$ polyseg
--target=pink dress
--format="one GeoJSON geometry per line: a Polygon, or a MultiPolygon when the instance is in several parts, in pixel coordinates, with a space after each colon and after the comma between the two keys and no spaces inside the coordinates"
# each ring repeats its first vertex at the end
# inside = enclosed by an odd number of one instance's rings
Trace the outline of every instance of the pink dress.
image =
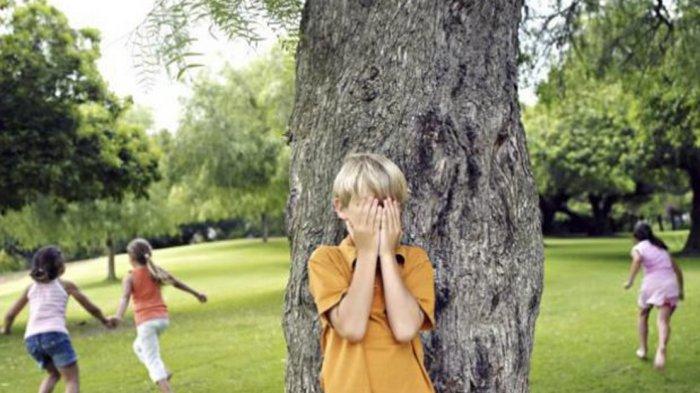
{"type": "Polygon", "coordinates": [[[641,287],[638,301],[638,305],[642,308],[667,305],[675,308],[678,302],[679,294],[679,286],[669,253],[665,250],[654,245],[647,240],[643,240],[633,247],[632,252],[637,252],[641,257],[641,261],[644,271],[644,276],[641,287]]]}

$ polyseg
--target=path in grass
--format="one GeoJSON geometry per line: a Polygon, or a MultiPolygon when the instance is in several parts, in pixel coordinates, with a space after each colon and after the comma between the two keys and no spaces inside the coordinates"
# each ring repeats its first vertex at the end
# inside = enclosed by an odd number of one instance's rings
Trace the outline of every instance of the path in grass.
{"type": "MultiPolygon", "coordinates": [[[[209,296],[209,302],[201,306],[193,297],[169,287],[164,292],[171,316],[171,326],[161,340],[165,362],[174,373],[173,386],[181,392],[282,392],[284,363],[284,343],[280,328],[281,306],[288,269],[288,251],[286,240],[275,239],[264,246],[260,240],[236,240],[156,251],[154,257],[156,261],[194,287],[205,291],[209,296]]],[[[135,333],[131,321],[115,331],[106,331],[71,300],[69,308],[69,326],[79,358],[84,392],[154,392],[154,388],[147,380],[147,373],[132,353],[131,346],[135,333]]],[[[0,392],[35,392],[42,376],[24,350],[22,338],[27,312],[25,310],[16,324],[13,335],[9,337],[0,336],[0,392]]],[[[85,293],[107,312],[113,313],[118,303],[120,285],[103,283],[105,260],[68,265],[66,278],[79,284],[85,293]]],[[[0,314],[4,312],[22,289],[29,283],[28,278],[0,284],[0,314]]],[[[126,257],[117,258],[118,275],[122,276],[128,269],[126,257]]]]}
{"type": "MultiPolygon", "coordinates": [[[[636,290],[624,291],[622,285],[628,268],[630,240],[626,238],[600,239],[547,239],[544,295],[537,326],[531,378],[532,392],[700,392],[697,381],[700,374],[700,301],[700,259],[679,260],[686,274],[686,300],[673,318],[668,370],[662,374],[652,371],[650,362],[640,362],[633,356],[636,344],[635,321],[636,290]]],[[[278,239],[264,245],[258,240],[237,240],[157,251],[155,257],[158,262],[193,285],[209,293],[210,303],[202,306],[189,296],[169,288],[165,291],[171,312],[172,326],[162,339],[165,360],[175,373],[174,386],[179,392],[248,392],[263,393],[283,392],[284,344],[280,323],[284,287],[288,273],[288,250],[285,240],[278,239]]],[[[130,351],[134,333],[132,326],[125,326],[113,332],[105,332],[71,301],[69,325],[80,360],[84,392],[154,392],[145,372],[130,351]]],[[[12,337],[0,337],[0,392],[34,392],[41,377],[23,348],[21,334],[27,316],[24,312],[12,337]]],[[[118,285],[103,283],[104,260],[69,265],[66,277],[79,283],[87,294],[110,313],[115,310],[120,289],[118,285]]],[[[0,313],[4,313],[8,305],[29,282],[26,278],[17,281],[16,276],[0,285],[0,313]]],[[[664,236],[675,250],[681,247],[683,232],[664,236]]],[[[120,276],[127,270],[127,261],[121,255],[117,262],[120,276]]],[[[652,322],[650,340],[655,348],[656,328],[652,322]]]]}

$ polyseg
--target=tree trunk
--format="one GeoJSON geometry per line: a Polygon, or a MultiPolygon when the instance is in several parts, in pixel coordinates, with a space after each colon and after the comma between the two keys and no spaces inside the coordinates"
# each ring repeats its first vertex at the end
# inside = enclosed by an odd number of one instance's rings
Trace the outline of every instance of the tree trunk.
{"type": "Polygon", "coordinates": [[[683,254],[692,255],[700,254],[700,171],[689,171],[690,186],[693,194],[690,218],[690,231],[684,247],[682,251],[683,254]]]}
{"type": "Polygon", "coordinates": [[[404,170],[412,193],[403,210],[404,241],[426,248],[436,269],[437,330],[423,337],[426,345],[426,364],[437,390],[444,393],[480,391],[527,392],[534,326],[539,307],[543,274],[543,252],[538,204],[520,119],[517,91],[518,26],[522,2],[498,1],[401,2],[306,0],[304,7],[297,58],[297,93],[289,134],[292,151],[287,222],[291,244],[292,264],[286,292],[283,321],[287,347],[286,392],[319,393],[319,325],[313,300],[308,290],[307,258],[317,245],[337,243],[343,236],[343,227],[330,208],[332,182],[346,153],[371,151],[387,155],[404,170]]]}
{"type": "Polygon", "coordinates": [[[613,204],[617,201],[617,196],[601,196],[590,194],[588,198],[590,203],[593,216],[589,231],[589,235],[596,236],[607,235],[613,233],[613,225],[611,216],[613,204]]]}
{"type": "Polygon", "coordinates": [[[268,243],[269,233],[269,217],[267,213],[262,213],[261,217],[262,235],[262,239],[264,243],[268,243]]]}
{"type": "Polygon", "coordinates": [[[553,234],[555,230],[554,226],[555,222],[556,213],[566,208],[566,204],[568,197],[562,194],[558,194],[550,197],[539,195],[539,205],[541,213],[542,225],[542,232],[545,234],[553,234]]]}
{"type": "Polygon", "coordinates": [[[113,238],[111,236],[107,238],[106,244],[108,251],[108,264],[107,281],[116,281],[117,279],[115,267],[115,246],[113,238]]]}

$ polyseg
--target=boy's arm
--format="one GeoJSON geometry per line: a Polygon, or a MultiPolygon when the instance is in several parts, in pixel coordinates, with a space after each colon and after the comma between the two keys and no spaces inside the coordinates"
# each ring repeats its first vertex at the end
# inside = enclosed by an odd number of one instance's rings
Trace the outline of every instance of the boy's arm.
{"type": "Polygon", "coordinates": [[[7,312],[4,319],[4,325],[2,331],[3,334],[7,335],[11,334],[11,329],[15,319],[20,312],[21,312],[28,302],[28,295],[29,287],[24,290],[20,297],[10,308],[7,312]]]}
{"type": "Polygon", "coordinates": [[[396,258],[395,253],[401,234],[400,212],[398,204],[389,199],[384,202],[385,207],[382,217],[382,242],[380,259],[384,289],[384,294],[387,311],[387,315],[392,332],[396,340],[404,343],[409,342],[415,337],[423,323],[425,316],[417,300],[403,282],[396,258]]]}
{"type": "Polygon", "coordinates": [[[206,295],[195,290],[187,285],[183,282],[178,279],[171,274],[170,273],[170,278],[172,282],[174,287],[185,292],[189,293],[198,299],[202,303],[206,303],[207,299],[206,295]]]}
{"type": "Polygon", "coordinates": [[[122,295],[118,309],[115,317],[117,321],[121,321],[128,307],[130,300],[131,295],[133,288],[133,279],[130,273],[123,280],[123,286],[122,284],[123,290],[122,295]]]}
{"type": "Polygon", "coordinates": [[[632,251],[632,262],[630,266],[629,278],[628,279],[624,286],[625,289],[629,289],[633,284],[635,278],[640,268],[641,264],[641,257],[638,251],[632,251]]]}
{"type": "Polygon", "coordinates": [[[106,326],[112,326],[109,320],[105,317],[100,308],[90,301],[80,290],[75,284],[69,281],[62,281],[61,282],[69,295],[73,296],[80,305],[94,317],[106,326]]]}
{"type": "Polygon", "coordinates": [[[672,260],[672,266],[675,273],[677,277],[677,279],[679,286],[679,297],[682,301],[684,298],[684,287],[683,276],[682,272],[680,268],[674,260],[672,260]]]}
{"type": "Polygon", "coordinates": [[[379,211],[380,213],[379,201],[373,198],[367,198],[358,205],[348,207],[348,217],[347,221],[348,229],[351,233],[356,246],[357,254],[355,269],[350,285],[342,300],[328,312],[331,324],[338,334],[351,342],[360,342],[365,335],[374,293],[374,286],[378,253],[378,239],[380,224],[379,211]]]}

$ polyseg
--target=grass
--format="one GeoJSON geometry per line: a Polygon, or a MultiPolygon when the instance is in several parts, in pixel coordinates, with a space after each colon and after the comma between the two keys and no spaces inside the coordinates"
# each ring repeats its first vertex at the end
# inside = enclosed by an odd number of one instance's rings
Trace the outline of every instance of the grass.
{"type": "MultiPolygon", "coordinates": [[[[171,316],[171,326],[162,337],[161,346],[166,365],[174,372],[173,385],[177,392],[282,392],[285,348],[280,326],[281,306],[288,270],[288,249],[285,239],[274,239],[264,246],[259,240],[239,240],[160,250],[154,254],[155,261],[192,286],[207,293],[210,301],[202,306],[191,296],[169,287],[164,292],[171,316]]],[[[88,392],[155,392],[144,368],[132,353],[131,344],[136,334],[131,321],[114,331],[106,331],[72,300],[69,304],[68,323],[80,361],[82,390],[88,392]]],[[[27,312],[23,311],[10,337],[0,336],[0,392],[35,392],[42,375],[24,350],[22,338],[27,312]]],[[[103,282],[106,262],[102,260],[69,264],[65,278],[76,282],[86,294],[106,312],[113,313],[118,303],[120,284],[103,282]]],[[[29,282],[26,277],[0,284],[0,311],[4,312],[29,282]]],[[[129,267],[124,255],[117,258],[118,275],[123,276],[129,267]]]]}
{"type": "MultiPolygon", "coordinates": [[[[700,392],[697,379],[700,362],[700,317],[698,313],[700,288],[700,259],[679,259],[686,276],[686,298],[672,319],[672,333],[666,373],[652,371],[651,363],[637,360],[634,355],[636,344],[635,318],[636,290],[624,291],[622,285],[627,273],[631,242],[627,237],[594,239],[546,239],[545,289],[537,325],[530,386],[536,392],[700,392]]],[[[155,253],[155,260],[192,285],[209,293],[210,303],[199,305],[194,298],[168,287],[165,292],[173,323],[161,340],[165,362],[175,372],[174,387],[180,392],[282,392],[285,349],[280,324],[284,287],[288,273],[288,251],[285,239],[276,239],[265,245],[256,240],[237,240],[161,250],[155,253]]],[[[154,392],[144,370],[130,350],[135,333],[131,323],[114,331],[105,331],[72,301],[69,308],[69,326],[80,360],[83,388],[85,392],[154,392]]],[[[42,375],[25,352],[21,338],[27,311],[19,319],[12,336],[0,338],[0,392],[35,392],[42,375]]],[[[120,290],[119,285],[102,282],[105,262],[101,260],[69,265],[66,278],[76,281],[92,299],[110,313],[115,310],[120,290]]],[[[0,282],[0,313],[4,311],[30,281],[22,275],[9,275],[0,282]]],[[[675,250],[682,246],[683,233],[663,235],[675,250]]],[[[127,260],[121,255],[117,260],[119,276],[127,270],[127,260]]],[[[650,350],[656,348],[656,326],[650,325],[650,350]]]]}
{"type": "MultiPolygon", "coordinates": [[[[698,312],[700,289],[700,259],[677,259],[684,273],[686,300],[681,303],[672,319],[666,371],[662,373],[653,371],[651,361],[640,361],[633,355],[637,346],[636,323],[636,300],[640,277],[636,280],[634,288],[627,291],[621,289],[629,268],[629,253],[632,243],[629,237],[594,239],[546,239],[545,283],[540,315],[537,322],[531,374],[531,388],[533,392],[700,392],[698,381],[700,362],[700,316],[698,312]]],[[[650,317],[650,355],[653,356],[657,341],[656,311],[650,317]]],[[[683,232],[662,235],[672,249],[677,250],[682,248],[683,232]]]]}

